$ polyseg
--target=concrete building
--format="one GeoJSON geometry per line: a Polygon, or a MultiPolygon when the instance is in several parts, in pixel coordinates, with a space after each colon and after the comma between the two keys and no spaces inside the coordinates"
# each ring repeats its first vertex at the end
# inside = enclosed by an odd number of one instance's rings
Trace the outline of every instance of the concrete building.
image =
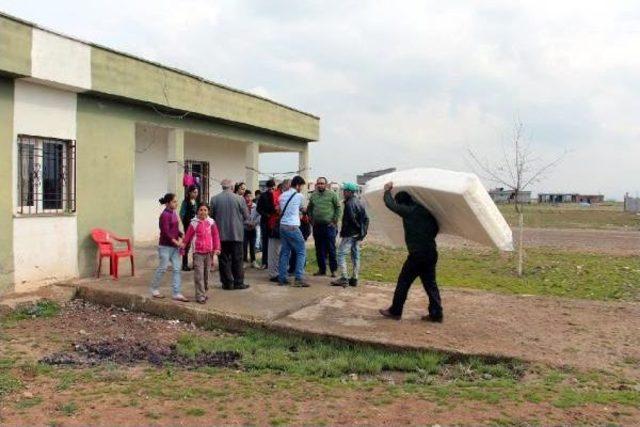
{"type": "Polygon", "coordinates": [[[157,200],[167,191],[183,196],[182,182],[184,166],[202,178],[201,184],[210,196],[219,191],[218,181],[223,178],[246,181],[252,190],[258,187],[259,154],[269,152],[298,152],[300,175],[307,176],[309,158],[308,144],[319,137],[319,118],[267,99],[217,84],[187,73],[53,32],[0,13],[0,196],[0,292],[25,291],[49,282],[90,275],[94,272],[96,248],[89,235],[93,227],[105,228],[123,236],[132,236],[136,242],[152,242],[157,240],[157,219],[162,209],[157,200]]]}
{"type": "MultiPolygon", "coordinates": [[[[489,194],[494,202],[495,204],[502,203],[514,203],[515,199],[515,191],[513,190],[501,188],[494,188],[496,189],[489,190],[489,194]]],[[[518,203],[529,204],[531,201],[531,191],[523,191],[518,193],[518,203]]]]}
{"type": "Polygon", "coordinates": [[[593,195],[573,193],[538,193],[538,203],[550,203],[554,204],[559,203],[604,203],[604,195],[593,195]]]}

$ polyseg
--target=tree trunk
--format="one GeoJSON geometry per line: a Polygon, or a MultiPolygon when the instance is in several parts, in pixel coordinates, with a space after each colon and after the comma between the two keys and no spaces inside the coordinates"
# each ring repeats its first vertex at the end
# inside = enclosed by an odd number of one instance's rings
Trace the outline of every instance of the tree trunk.
{"type": "Polygon", "coordinates": [[[518,253],[518,277],[522,277],[523,273],[523,214],[524,213],[520,212],[518,218],[519,216],[519,232],[518,253]]]}

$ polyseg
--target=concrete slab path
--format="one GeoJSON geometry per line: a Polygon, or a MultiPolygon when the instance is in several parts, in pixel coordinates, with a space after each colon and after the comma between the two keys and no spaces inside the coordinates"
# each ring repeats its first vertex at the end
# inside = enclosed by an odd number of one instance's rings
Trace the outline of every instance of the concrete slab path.
{"type": "MultiPolygon", "coordinates": [[[[241,329],[249,327],[264,327],[281,331],[337,337],[353,341],[400,347],[439,350],[458,354],[509,357],[561,366],[566,365],[583,368],[622,370],[635,377],[640,375],[640,304],[590,301],[542,297],[505,295],[462,289],[444,289],[442,293],[445,316],[444,324],[430,324],[419,320],[425,312],[426,298],[418,282],[412,288],[403,319],[398,321],[381,318],[377,310],[388,305],[393,294],[393,286],[373,283],[364,284],[356,288],[329,287],[329,278],[310,278],[311,288],[280,287],[267,281],[265,272],[251,269],[247,270],[247,282],[251,284],[251,289],[236,291],[223,291],[215,274],[208,304],[184,303],[149,298],[148,286],[153,271],[147,268],[136,278],[85,280],[68,285],[77,287],[79,297],[98,303],[119,306],[206,325],[241,329]]],[[[193,298],[192,273],[183,273],[183,289],[188,297],[193,298]]],[[[169,292],[167,273],[163,289],[169,292]]]]}

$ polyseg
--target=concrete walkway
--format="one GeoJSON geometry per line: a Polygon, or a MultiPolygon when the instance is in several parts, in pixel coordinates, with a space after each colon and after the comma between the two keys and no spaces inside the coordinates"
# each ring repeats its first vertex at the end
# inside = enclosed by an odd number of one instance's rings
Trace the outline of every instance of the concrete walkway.
{"type": "MultiPolygon", "coordinates": [[[[429,324],[420,320],[426,306],[424,292],[417,282],[412,289],[403,320],[395,321],[381,318],[377,310],[388,305],[392,298],[393,286],[371,283],[344,289],[329,286],[329,278],[310,278],[311,288],[279,287],[267,281],[265,272],[251,269],[247,270],[247,282],[251,284],[251,289],[239,291],[220,290],[217,272],[214,276],[214,286],[209,292],[210,299],[207,304],[177,303],[169,299],[159,300],[150,298],[148,291],[152,270],[147,268],[136,278],[86,280],[67,285],[77,288],[79,297],[96,303],[114,305],[199,324],[239,330],[249,327],[263,327],[275,330],[307,334],[338,337],[349,340],[399,347],[439,350],[457,354],[509,357],[561,366],[566,365],[584,368],[620,369],[634,376],[639,376],[637,364],[640,359],[640,303],[609,303],[541,297],[503,295],[460,289],[445,289],[442,294],[446,321],[442,324],[429,324]]],[[[194,297],[192,273],[183,273],[183,287],[185,295],[190,298],[194,297]]],[[[169,294],[169,273],[162,288],[169,294]]]]}

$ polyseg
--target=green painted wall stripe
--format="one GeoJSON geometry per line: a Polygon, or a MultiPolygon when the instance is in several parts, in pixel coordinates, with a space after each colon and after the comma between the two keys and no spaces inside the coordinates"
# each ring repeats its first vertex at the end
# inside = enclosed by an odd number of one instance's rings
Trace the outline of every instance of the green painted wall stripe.
{"type": "Polygon", "coordinates": [[[247,125],[276,132],[309,141],[319,140],[319,119],[314,117],[262,99],[211,84],[196,78],[163,68],[159,66],[97,47],[92,47],[92,91],[166,106],[180,110],[189,111],[223,120],[247,125]]]}
{"type": "Polygon", "coordinates": [[[0,70],[13,74],[23,76],[29,76],[31,73],[31,61],[32,29],[30,26],[6,18],[0,15],[0,70]]]}
{"type": "Polygon", "coordinates": [[[13,117],[14,89],[13,80],[0,77],[0,196],[0,243],[0,294],[13,290],[13,237],[12,182],[12,156],[13,134],[13,117]]]}

